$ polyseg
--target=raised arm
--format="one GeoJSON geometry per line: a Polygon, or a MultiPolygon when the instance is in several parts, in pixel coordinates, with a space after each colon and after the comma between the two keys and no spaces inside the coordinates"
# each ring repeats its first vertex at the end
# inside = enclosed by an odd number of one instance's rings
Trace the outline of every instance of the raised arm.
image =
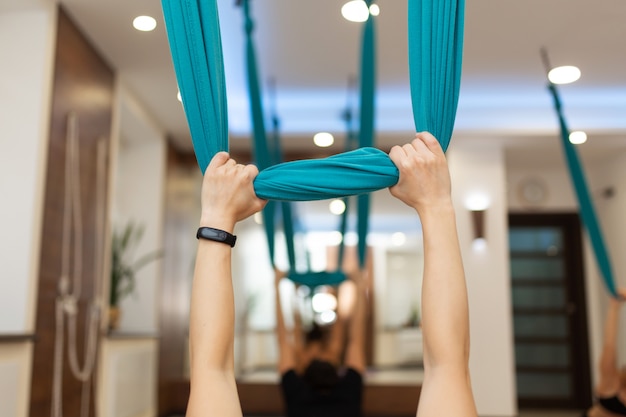
{"type": "Polygon", "coordinates": [[[365,375],[366,367],[365,343],[366,309],[366,291],[364,279],[365,272],[361,271],[354,272],[355,279],[352,288],[354,299],[352,305],[353,310],[349,322],[349,328],[345,359],[345,366],[353,369],[363,375],[365,375]]]}
{"type": "Polygon", "coordinates": [[[422,291],[422,325],[424,345],[424,380],[417,412],[418,417],[456,416],[460,417],[477,415],[471,388],[468,364],[469,356],[469,326],[467,292],[463,267],[457,234],[455,216],[451,198],[450,178],[445,156],[437,140],[428,132],[417,133],[415,140],[411,144],[393,147],[389,156],[400,171],[399,183],[390,188],[391,194],[416,210],[421,220],[424,240],[424,271],[422,291]]]}
{"type": "Polygon", "coordinates": [[[620,383],[619,372],[617,360],[617,339],[618,335],[620,311],[626,294],[626,289],[620,289],[619,292],[622,298],[618,299],[614,298],[610,298],[607,314],[605,320],[603,346],[599,364],[599,368],[600,374],[598,383],[595,389],[597,397],[610,397],[614,395],[619,391],[620,383]]]}
{"type": "MultiPolygon", "coordinates": [[[[295,368],[296,364],[295,359],[295,346],[290,340],[284,321],[279,288],[280,281],[284,278],[284,274],[280,270],[275,270],[275,301],[276,323],[276,332],[279,351],[278,370],[279,374],[281,375],[290,370],[295,368]]],[[[298,337],[297,333],[294,337],[298,337]]]]}
{"type": "MultiPolygon", "coordinates": [[[[225,243],[199,239],[198,244],[191,299],[190,324],[190,351],[191,385],[187,417],[242,416],[235,382],[233,350],[234,340],[234,303],[231,268],[231,247],[225,243]]],[[[224,152],[216,155],[208,166],[203,180],[201,200],[202,206],[200,227],[211,227],[233,233],[235,224],[261,209],[266,202],[257,198],[251,184],[258,172],[257,167],[239,165],[224,152]]]]}

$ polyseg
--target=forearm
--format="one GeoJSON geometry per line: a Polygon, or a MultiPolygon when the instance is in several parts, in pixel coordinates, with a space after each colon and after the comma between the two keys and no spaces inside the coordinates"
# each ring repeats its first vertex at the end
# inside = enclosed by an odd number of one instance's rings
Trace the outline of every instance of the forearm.
{"type": "Polygon", "coordinates": [[[364,277],[359,277],[359,282],[355,287],[354,313],[350,321],[348,337],[350,344],[356,344],[360,346],[364,346],[365,336],[366,298],[364,283],[362,281],[364,277]]]}
{"type": "Polygon", "coordinates": [[[600,362],[600,368],[604,371],[612,371],[617,369],[617,353],[616,351],[620,309],[621,305],[619,301],[612,299],[611,298],[605,321],[603,347],[600,362]]]}
{"type": "Polygon", "coordinates": [[[276,325],[276,331],[280,349],[284,344],[288,342],[288,335],[285,324],[284,319],[281,301],[278,281],[275,286],[275,303],[276,325]]]}
{"type": "Polygon", "coordinates": [[[295,357],[294,348],[289,339],[289,335],[285,325],[284,320],[281,301],[279,287],[279,280],[281,276],[279,271],[275,271],[276,275],[275,292],[276,329],[278,346],[279,351],[278,370],[281,374],[295,367],[295,357]]]}
{"type": "Polygon", "coordinates": [[[424,243],[424,271],[422,291],[422,325],[426,366],[436,367],[442,365],[467,366],[469,355],[469,318],[466,283],[458,240],[454,212],[451,202],[435,208],[423,209],[420,213],[423,227],[424,243]]]}
{"type": "Polygon", "coordinates": [[[366,322],[366,311],[367,311],[365,286],[363,282],[363,277],[359,277],[359,280],[356,286],[354,306],[353,314],[350,321],[348,337],[348,342],[345,361],[347,367],[351,368],[364,375],[366,368],[365,342],[366,322]]]}
{"type": "Polygon", "coordinates": [[[190,325],[190,353],[192,385],[195,373],[207,371],[215,371],[234,372],[233,352],[234,336],[234,300],[231,271],[231,248],[225,244],[201,239],[198,243],[197,257],[193,281],[193,290],[191,300],[190,325]]]}

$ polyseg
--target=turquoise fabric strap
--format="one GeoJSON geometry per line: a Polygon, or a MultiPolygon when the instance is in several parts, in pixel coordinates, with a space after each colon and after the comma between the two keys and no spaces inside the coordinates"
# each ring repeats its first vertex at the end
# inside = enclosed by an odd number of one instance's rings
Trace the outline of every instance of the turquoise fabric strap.
{"type": "Polygon", "coordinates": [[[258,197],[263,199],[297,201],[307,201],[320,200],[345,196],[363,194],[389,187],[395,184],[398,178],[398,170],[386,153],[374,148],[361,148],[353,151],[332,156],[322,159],[313,159],[288,162],[276,165],[261,171],[254,181],[254,187],[258,197]]]}
{"type": "Polygon", "coordinates": [[[409,69],[413,110],[416,131],[428,131],[436,137],[445,151],[450,143],[455,120],[461,80],[465,0],[408,0],[409,69]]]}
{"type": "MultiPolygon", "coordinates": [[[[161,0],[174,64],[195,151],[202,173],[216,152],[228,149],[228,135],[224,70],[216,0],[161,0]]],[[[413,106],[417,131],[427,130],[434,134],[446,149],[451,136],[458,98],[460,79],[464,0],[409,0],[409,57],[413,106]]],[[[254,185],[259,197],[288,201],[308,199],[322,199],[368,192],[395,184],[398,179],[396,170],[393,181],[389,180],[391,162],[386,154],[368,155],[362,163],[355,162],[354,155],[342,154],[313,164],[324,168],[324,172],[332,175],[314,177],[322,179],[310,189],[308,181],[302,181],[307,190],[297,190],[297,184],[285,186],[301,168],[292,168],[287,164],[282,164],[267,173],[263,170],[254,185]],[[378,176],[382,171],[384,178],[364,186],[363,180],[378,176]],[[336,178],[341,178],[341,187],[336,186],[336,178]],[[352,177],[342,178],[347,173],[352,177]],[[275,184],[277,189],[269,190],[275,184]],[[343,189],[345,194],[337,194],[343,189]]]]}
{"type": "Polygon", "coordinates": [[[213,156],[220,151],[228,151],[228,127],[226,89],[221,39],[217,5],[215,0],[206,1],[192,0],[161,0],[173,62],[197,160],[203,174],[213,156]]]}
{"type": "Polygon", "coordinates": [[[316,287],[320,285],[328,285],[333,286],[338,285],[344,281],[345,281],[346,277],[344,273],[340,271],[321,271],[319,272],[308,272],[304,273],[290,272],[288,278],[296,283],[312,287],[316,287]]]}
{"type": "MultiPolygon", "coordinates": [[[[375,20],[374,16],[370,15],[364,25],[362,37],[361,72],[360,92],[361,96],[360,105],[359,128],[359,145],[361,149],[374,146],[375,122],[376,57],[376,43],[375,20]]],[[[367,247],[367,237],[369,229],[370,193],[360,193],[357,199],[357,233],[358,237],[357,248],[358,259],[360,268],[363,269],[366,263],[367,247]]],[[[366,1],[368,8],[371,4],[371,0],[366,1]]]]}
{"type": "Polygon", "coordinates": [[[614,297],[618,297],[616,286],[614,280],[611,264],[589,191],[587,185],[583,169],[576,150],[574,146],[569,140],[569,130],[565,120],[559,95],[555,85],[550,83],[548,87],[552,95],[556,112],[558,117],[561,134],[561,140],[570,174],[579,204],[580,212],[584,225],[592,244],[598,266],[601,272],[606,288],[614,297]]]}
{"type": "MultiPolygon", "coordinates": [[[[272,156],[278,150],[270,151],[268,144],[264,115],[262,107],[261,91],[257,69],[255,48],[253,39],[254,25],[250,11],[250,5],[248,0],[243,0],[242,7],[244,18],[244,28],[246,43],[245,51],[246,61],[246,71],[250,109],[250,113],[252,129],[252,139],[256,165],[260,171],[274,164],[272,156]]],[[[266,205],[263,210],[263,223],[267,240],[270,260],[274,265],[275,245],[275,234],[277,205],[273,203],[266,205]]],[[[274,141],[273,145],[278,146],[274,141]]],[[[282,214],[286,214],[285,209],[282,214]]]]}

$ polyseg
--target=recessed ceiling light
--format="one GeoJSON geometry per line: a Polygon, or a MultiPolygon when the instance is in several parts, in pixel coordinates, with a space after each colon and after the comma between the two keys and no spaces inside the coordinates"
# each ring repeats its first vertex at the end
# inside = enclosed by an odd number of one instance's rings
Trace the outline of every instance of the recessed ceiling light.
{"type": "Polygon", "coordinates": [[[353,0],[346,3],[342,6],[341,12],[343,17],[347,20],[354,22],[363,22],[367,20],[369,16],[369,11],[366,3],[362,0],[353,0]]]}
{"type": "Polygon", "coordinates": [[[574,131],[570,133],[569,137],[569,141],[573,144],[582,144],[586,142],[587,140],[587,136],[585,132],[581,131],[574,131]]]}
{"type": "Polygon", "coordinates": [[[554,68],[549,72],[548,77],[551,82],[555,84],[566,84],[571,83],[576,81],[580,78],[581,74],[580,69],[574,66],[563,66],[554,68]]]}
{"type": "Polygon", "coordinates": [[[334,142],[334,138],[333,135],[327,132],[321,132],[316,134],[315,133],[313,140],[315,145],[319,147],[327,147],[331,146],[334,142]]]}
{"type": "Polygon", "coordinates": [[[156,21],[153,17],[147,16],[137,16],[133,21],[133,27],[138,30],[147,32],[155,29],[157,25],[156,21]]]}
{"type": "Polygon", "coordinates": [[[378,5],[376,4],[372,4],[369,8],[369,10],[370,14],[374,16],[378,16],[380,13],[380,9],[378,5]]]}

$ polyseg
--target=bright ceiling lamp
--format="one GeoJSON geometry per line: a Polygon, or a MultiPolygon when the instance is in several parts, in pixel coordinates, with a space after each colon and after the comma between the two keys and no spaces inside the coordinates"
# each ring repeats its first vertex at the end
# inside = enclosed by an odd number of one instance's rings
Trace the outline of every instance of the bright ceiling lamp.
{"type": "Polygon", "coordinates": [[[554,84],[566,84],[571,83],[576,81],[580,78],[581,74],[580,69],[574,66],[560,66],[553,69],[549,71],[548,76],[549,80],[554,84]]]}
{"type": "Polygon", "coordinates": [[[341,12],[343,17],[347,20],[353,22],[363,22],[367,20],[370,12],[364,0],[353,0],[346,3],[342,6],[341,12]]]}
{"type": "Polygon", "coordinates": [[[321,132],[316,134],[315,133],[313,140],[315,145],[319,147],[327,147],[331,146],[334,142],[334,138],[333,135],[327,132],[321,132]]]}
{"type": "Polygon", "coordinates": [[[585,132],[581,131],[574,131],[570,133],[569,137],[569,141],[573,144],[582,144],[586,142],[587,140],[587,136],[585,132]]]}
{"type": "Polygon", "coordinates": [[[378,16],[380,13],[380,9],[378,5],[376,4],[372,4],[369,8],[369,10],[370,14],[374,16],[378,16]]]}
{"type": "Polygon", "coordinates": [[[153,30],[156,28],[157,24],[156,20],[152,17],[148,16],[137,16],[133,21],[133,27],[140,31],[148,32],[153,30]]]}

